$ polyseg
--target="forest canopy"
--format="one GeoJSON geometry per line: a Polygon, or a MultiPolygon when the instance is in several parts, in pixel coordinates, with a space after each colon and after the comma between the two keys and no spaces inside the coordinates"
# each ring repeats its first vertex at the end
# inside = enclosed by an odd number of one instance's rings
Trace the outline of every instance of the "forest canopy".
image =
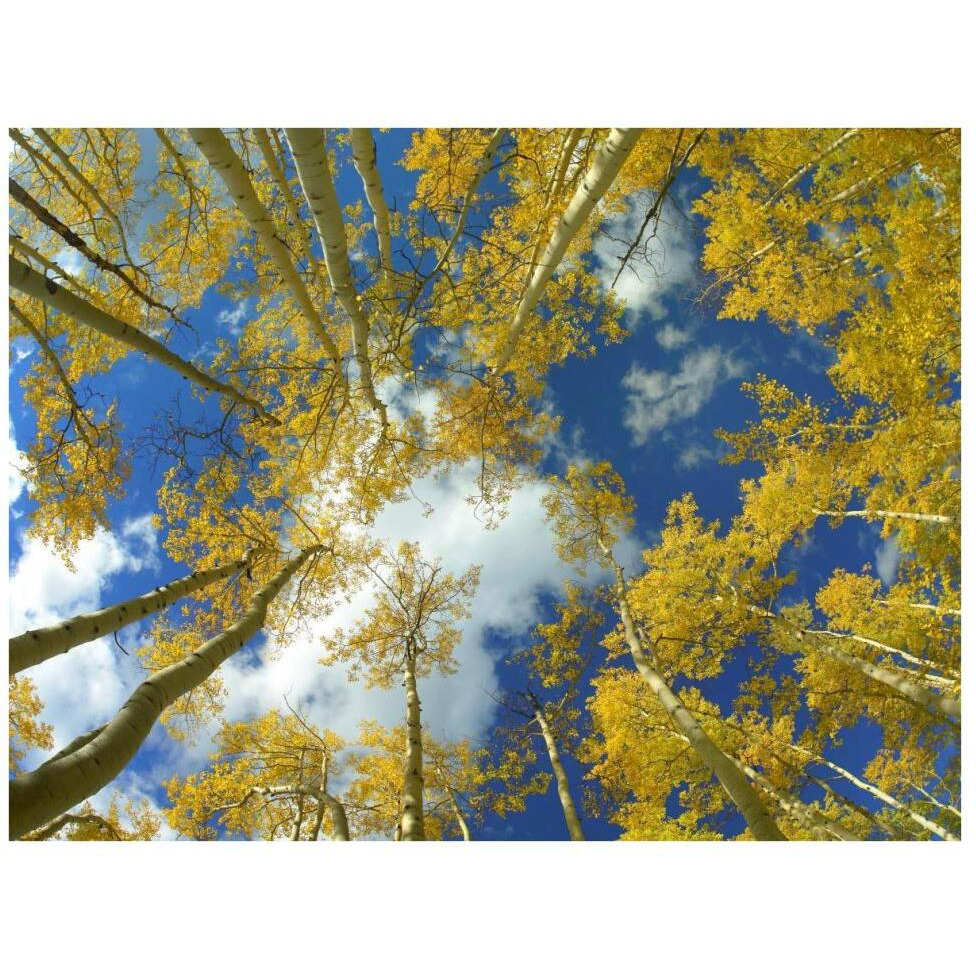
{"type": "Polygon", "coordinates": [[[953,129],[18,129],[9,131],[11,439],[10,837],[28,840],[493,840],[958,840],[961,835],[960,131],[953,129]]]}

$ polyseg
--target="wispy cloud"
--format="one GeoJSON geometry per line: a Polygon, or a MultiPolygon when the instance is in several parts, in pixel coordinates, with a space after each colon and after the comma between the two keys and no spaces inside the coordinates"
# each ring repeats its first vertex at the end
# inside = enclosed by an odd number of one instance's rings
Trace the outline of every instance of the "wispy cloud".
{"type": "Polygon", "coordinates": [[[232,334],[239,334],[241,325],[247,315],[248,305],[248,299],[244,298],[229,309],[221,310],[216,317],[218,323],[227,326],[229,330],[232,334]]]}
{"type": "Polygon", "coordinates": [[[692,225],[672,206],[666,204],[655,236],[646,238],[613,286],[613,281],[621,267],[620,260],[626,252],[628,244],[636,240],[649,203],[638,196],[630,198],[628,211],[614,216],[605,225],[605,234],[599,236],[594,247],[595,273],[603,285],[627,304],[626,320],[632,328],[644,317],[660,321],[666,314],[664,299],[695,279],[697,259],[692,234],[692,225]]]}
{"type": "Polygon", "coordinates": [[[875,550],[875,565],[878,576],[886,586],[890,586],[896,581],[899,562],[902,554],[898,544],[897,535],[891,535],[883,540],[875,550]]]}
{"type": "Polygon", "coordinates": [[[634,363],[622,380],[622,386],[628,391],[623,419],[632,436],[632,442],[637,445],[644,444],[652,433],[665,428],[674,422],[694,416],[712,396],[720,383],[745,373],[746,363],[717,347],[706,347],[686,354],[674,374],[659,370],[648,371],[638,364],[634,363]]]}
{"type": "Polygon", "coordinates": [[[691,340],[692,336],[692,332],[690,328],[680,329],[669,322],[655,332],[655,339],[665,350],[673,350],[688,344],[691,340]]]}

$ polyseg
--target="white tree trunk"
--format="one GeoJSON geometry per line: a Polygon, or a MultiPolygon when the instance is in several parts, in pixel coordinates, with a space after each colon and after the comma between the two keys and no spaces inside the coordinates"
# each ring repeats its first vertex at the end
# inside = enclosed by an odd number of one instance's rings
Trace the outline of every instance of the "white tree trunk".
{"type": "Polygon", "coordinates": [[[411,647],[406,654],[404,673],[404,682],[406,693],[407,734],[403,786],[401,798],[401,814],[398,832],[400,841],[421,841],[425,839],[423,816],[423,761],[419,696],[417,690],[414,659],[414,653],[411,647]]]}
{"type": "Polygon", "coordinates": [[[559,754],[558,747],[540,704],[533,702],[535,718],[544,739],[557,787],[557,792],[569,833],[571,841],[586,841],[572,795],[568,779],[559,754]]]}
{"type": "Polygon", "coordinates": [[[786,840],[745,775],[740,771],[723,751],[716,746],[659,673],[642,647],[631,612],[622,568],[616,561],[609,548],[601,543],[601,548],[611,561],[616,577],[615,594],[626,640],[636,667],[642,678],[655,694],[677,730],[686,736],[701,760],[712,772],[744,817],[751,833],[758,840],[786,840]]]}
{"type": "Polygon", "coordinates": [[[269,605],[301,566],[324,547],[317,545],[306,549],[287,562],[278,573],[254,593],[247,611],[230,627],[178,662],[158,671],[140,685],[110,721],[100,728],[85,734],[32,772],[20,776],[9,783],[9,832],[14,839],[44,824],[70,809],[108,784],[128,765],[166,707],[201,684],[263,626],[269,605]]]}
{"type": "Polygon", "coordinates": [[[642,129],[612,129],[554,231],[538,266],[519,303],[494,371],[501,374],[510,362],[530,314],[564,256],[570,244],[613,181],[641,134],[642,129]]]}
{"type": "Polygon", "coordinates": [[[324,327],[320,313],[315,309],[304,283],[296,269],[290,253],[278,235],[275,224],[257,195],[245,169],[230,143],[219,128],[189,128],[189,133],[205,157],[224,183],[229,193],[274,264],[280,276],[292,294],[309,328],[319,338],[333,363],[333,367],[341,383],[344,379],[341,358],[335,343],[324,327]]]}
{"type": "Polygon", "coordinates": [[[251,560],[249,554],[243,558],[171,581],[147,593],[88,614],[82,614],[49,626],[28,631],[9,640],[9,674],[13,675],[82,644],[108,634],[157,612],[178,600],[246,568],[251,560]]]}
{"type": "Polygon", "coordinates": [[[825,516],[833,518],[844,518],[857,517],[867,519],[878,518],[907,520],[940,524],[959,524],[959,517],[946,515],[884,510],[821,510],[813,507],[812,511],[819,516],[825,516]]]}
{"type": "Polygon", "coordinates": [[[49,135],[43,128],[34,127],[32,131],[42,142],[49,149],[59,158],[67,171],[91,196],[105,215],[114,225],[118,234],[121,247],[127,263],[131,266],[136,266],[129,252],[126,238],[126,234],[120,218],[104,199],[96,188],[78,169],[67,154],[49,135]]]}
{"type": "Polygon", "coordinates": [[[947,841],[959,841],[958,836],[912,810],[904,804],[874,785],[861,779],[846,769],[822,756],[817,755],[801,747],[793,745],[794,751],[808,757],[811,762],[826,766],[858,787],[894,809],[901,811],[929,831],[947,841]]]}
{"type": "Polygon", "coordinates": [[[367,401],[379,415],[383,428],[388,424],[386,407],[375,392],[368,346],[370,327],[353,283],[339,201],[333,183],[325,147],[324,130],[286,128],[285,132],[297,169],[300,183],[313,215],[323,250],[332,289],[351,323],[354,352],[360,373],[360,382],[367,401]]]}
{"type": "Polygon", "coordinates": [[[390,300],[395,296],[395,288],[392,271],[393,267],[390,222],[390,216],[376,162],[375,142],[369,128],[350,128],[350,134],[353,162],[361,178],[366,196],[373,213],[381,269],[385,286],[390,300]]]}
{"type": "Polygon", "coordinates": [[[227,396],[236,402],[257,412],[265,421],[275,424],[280,423],[261,404],[231,386],[212,377],[168,350],[163,344],[122,321],[70,293],[10,255],[8,259],[9,283],[11,287],[71,317],[81,324],[141,352],[207,390],[227,396]]]}

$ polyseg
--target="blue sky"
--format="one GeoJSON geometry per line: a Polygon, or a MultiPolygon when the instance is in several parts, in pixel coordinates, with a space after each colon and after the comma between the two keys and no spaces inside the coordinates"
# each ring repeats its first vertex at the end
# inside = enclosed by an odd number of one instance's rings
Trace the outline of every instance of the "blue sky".
{"type": "MultiPolygon", "coordinates": [[[[802,394],[826,399],[832,390],[823,372],[831,353],[807,334],[784,333],[762,320],[750,323],[716,320],[713,308],[697,303],[702,227],[685,204],[702,190],[702,181],[688,172],[674,186],[674,197],[685,206],[667,211],[653,272],[620,279],[617,291],[628,303],[629,338],[589,359],[571,361],[552,372],[547,400],[564,419],[560,435],[551,444],[540,473],[560,473],[568,457],[610,458],[637,503],[637,529],[620,550],[630,569],[638,567],[640,546],[654,540],[669,502],[691,490],[705,518],[726,521],[738,510],[738,481],[758,473],[755,465],[719,466],[721,447],[714,428],[740,429],[756,410],[739,385],[762,371],[802,394]]],[[[461,669],[455,677],[422,682],[425,718],[434,734],[485,736],[496,715],[492,698],[514,680],[500,659],[526,639],[527,629],[549,613],[554,593],[572,572],[555,558],[539,504],[542,485],[532,480],[514,495],[508,519],[495,531],[484,530],[463,500],[469,489],[470,471],[461,471],[441,481],[423,480],[414,490],[435,508],[427,520],[414,501],[393,507],[378,519],[377,535],[416,539],[457,572],[474,561],[483,564],[483,580],[458,653],[461,669]]],[[[13,478],[10,515],[11,627],[13,633],[138,594],[187,571],[168,560],[148,519],[165,464],[152,467],[146,455],[136,455],[126,497],[109,506],[111,530],[82,545],[73,575],[52,555],[23,535],[30,503],[17,479],[13,478]]],[[[263,635],[222,669],[229,693],[226,717],[240,719],[281,704],[283,695],[305,707],[312,720],[350,736],[362,717],[397,723],[403,711],[399,691],[386,693],[349,684],[339,669],[320,667],[314,638],[272,649],[263,635]]],[[[31,671],[56,731],[56,747],[108,718],[140,679],[134,659],[105,639],[48,662],[31,671]]],[[[117,398],[128,441],[179,397],[187,416],[213,416],[214,402],[191,399],[180,380],[151,362],[130,355],[98,381],[99,392],[117,398]]],[[[837,566],[854,570],[871,561],[883,578],[892,572],[894,552],[871,525],[848,523],[838,530],[821,523],[804,551],[799,592],[810,597],[837,566]]],[[[162,776],[198,770],[209,751],[206,733],[192,743],[175,743],[158,727],[120,781],[124,789],[162,803],[162,776]]],[[[563,839],[566,831],[553,789],[529,800],[526,813],[488,821],[480,836],[538,840],[563,839]]],[[[252,302],[234,303],[211,289],[190,317],[203,347],[234,333],[254,310],[252,302]]],[[[378,160],[387,198],[403,207],[410,196],[412,176],[393,163],[410,138],[404,129],[378,135],[378,160]]],[[[32,418],[21,402],[19,383],[37,352],[18,345],[10,368],[11,437],[22,446],[33,436],[32,418]]],[[[830,755],[856,771],[878,747],[876,730],[858,727],[830,755]]],[[[745,664],[708,685],[712,699],[728,708],[745,664]]],[[[317,625],[313,635],[349,620],[369,604],[366,592],[317,625]]],[[[344,204],[359,198],[361,187],[352,166],[343,166],[336,186],[344,204]]],[[[615,248],[600,244],[591,260],[607,284],[616,270],[615,248]]],[[[583,817],[588,837],[613,838],[617,828],[583,817]]],[[[195,336],[175,336],[172,345],[181,354],[201,354],[195,336]]],[[[145,627],[137,624],[118,635],[130,652],[145,627]]],[[[569,757],[566,765],[578,796],[584,770],[569,757]]],[[[625,233],[632,219],[625,215],[614,229],[625,233]]],[[[151,155],[155,138],[147,132],[143,147],[151,155]]]]}

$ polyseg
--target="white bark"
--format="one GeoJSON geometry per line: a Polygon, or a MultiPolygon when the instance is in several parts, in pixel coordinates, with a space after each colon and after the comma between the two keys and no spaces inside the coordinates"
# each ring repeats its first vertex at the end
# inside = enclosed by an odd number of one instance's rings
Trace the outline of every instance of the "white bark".
{"type": "Polygon", "coordinates": [[[878,787],[861,779],[846,769],[822,756],[817,755],[794,744],[792,748],[797,752],[808,757],[810,762],[826,766],[858,787],[892,808],[903,812],[916,822],[932,833],[947,841],[959,841],[958,836],[914,811],[878,787]]]}
{"type": "Polygon", "coordinates": [[[376,162],[375,142],[369,128],[351,128],[350,133],[353,163],[362,181],[367,200],[373,212],[381,270],[388,297],[392,299],[395,293],[393,274],[390,216],[376,162]]]}
{"type": "Polygon", "coordinates": [[[263,626],[269,605],[301,566],[324,547],[317,545],[306,549],[284,564],[281,570],[254,594],[247,610],[233,625],[178,662],[158,671],[140,685],[110,721],[100,728],[85,734],[32,772],[20,776],[9,783],[9,836],[14,839],[52,820],[110,783],[130,762],[164,710],[179,698],[200,685],[263,626]]]}
{"type": "Polygon", "coordinates": [[[568,779],[560,757],[557,744],[540,704],[533,701],[535,718],[544,739],[557,787],[557,792],[566,822],[571,841],[586,841],[572,795],[568,779]]]}
{"type": "MultiPolygon", "coordinates": [[[[814,634],[849,640],[873,647],[892,655],[900,657],[904,660],[919,667],[928,669],[943,670],[958,677],[958,672],[948,666],[940,665],[928,660],[920,658],[900,649],[892,647],[881,642],[855,634],[839,632],[830,630],[819,630],[807,629],[805,633],[814,634]]],[[[943,682],[949,684],[954,683],[949,679],[934,675],[918,674],[917,678],[934,680],[938,683],[943,682]]]]}
{"type": "Polygon", "coordinates": [[[821,510],[813,507],[812,511],[819,516],[827,516],[833,518],[843,518],[858,517],[868,519],[876,518],[908,520],[941,524],[959,524],[959,517],[945,515],[885,510],[821,510]]]}
{"type": "Polygon", "coordinates": [[[120,218],[107,203],[94,185],[79,171],[70,158],[43,128],[34,127],[32,131],[42,142],[49,149],[59,158],[67,171],[90,195],[96,202],[102,211],[116,227],[123,253],[128,264],[134,268],[135,264],[129,252],[126,239],[126,233],[120,218]]]}
{"type": "Polygon", "coordinates": [[[354,352],[360,373],[360,382],[368,403],[378,413],[384,429],[388,423],[386,407],[375,392],[368,346],[370,327],[353,283],[340,205],[332,180],[322,129],[304,129],[286,128],[285,132],[297,169],[300,183],[311,210],[320,239],[332,288],[351,324],[354,352]]]}
{"type": "Polygon", "coordinates": [[[437,262],[432,270],[424,276],[424,282],[428,281],[436,276],[452,254],[455,245],[463,231],[478,188],[488,171],[493,157],[505,134],[506,130],[502,128],[497,128],[482,153],[478,166],[467,189],[451,236],[446,243],[437,262]]]}
{"type": "Polygon", "coordinates": [[[10,255],[8,259],[9,283],[11,287],[71,317],[81,324],[141,352],[207,390],[227,396],[236,402],[255,411],[266,421],[277,425],[279,421],[269,413],[260,403],[231,386],[212,377],[167,349],[162,343],[67,291],[10,255]]]}
{"type": "Polygon", "coordinates": [[[423,760],[419,696],[417,690],[413,649],[409,648],[405,656],[404,679],[406,694],[407,733],[403,787],[401,797],[401,815],[398,829],[399,839],[405,841],[425,841],[423,815],[423,760]]]}
{"type": "Polygon", "coordinates": [[[881,599],[877,601],[880,605],[900,607],[907,607],[913,609],[921,609],[937,613],[939,615],[951,615],[957,617],[961,617],[961,609],[948,608],[937,605],[922,603],[903,603],[881,599]]]}
{"type": "Polygon", "coordinates": [[[494,371],[500,374],[508,367],[529,316],[573,240],[599,201],[607,191],[641,134],[642,129],[612,129],[554,231],[538,266],[519,303],[494,371]]]}
{"type": "Polygon", "coordinates": [[[824,159],[860,133],[860,129],[852,128],[845,132],[822,152],[802,166],[797,169],[794,173],[766,202],[763,206],[764,210],[769,208],[785,193],[824,159]]]}
{"type": "Polygon", "coordinates": [[[657,697],[676,729],[686,736],[701,760],[711,771],[744,817],[751,833],[758,840],[786,840],[746,777],[720,748],[716,746],[666,682],[643,649],[629,605],[623,571],[612,555],[610,548],[601,542],[601,548],[612,564],[616,578],[614,590],[626,640],[638,672],[657,697]]]}
{"type": "Polygon", "coordinates": [[[780,615],[755,605],[748,605],[749,612],[769,620],[774,628],[786,633],[802,644],[851,668],[874,680],[887,685],[904,697],[927,709],[934,709],[954,718],[961,718],[961,704],[959,699],[943,696],[919,684],[909,676],[883,668],[840,649],[834,641],[818,636],[817,631],[792,628],[780,615]]]}
{"type": "Polygon", "coordinates": [[[76,250],[99,269],[117,277],[137,296],[146,304],[185,324],[182,319],[178,319],[174,309],[152,298],[134,279],[129,273],[117,264],[106,259],[91,249],[81,236],[76,233],[55,215],[36,200],[12,178],[8,178],[8,189],[11,196],[40,222],[54,232],[69,246],[76,250]]]}
{"type": "Polygon", "coordinates": [[[230,195],[254,232],[294,298],[309,328],[319,338],[331,360],[337,376],[343,381],[344,377],[338,348],[324,327],[319,312],[315,309],[304,283],[296,269],[290,253],[278,235],[276,226],[256,193],[248,175],[233,148],[221,130],[216,128],[189,128],[189,133],[205,157],[224,183],[230,195]]]}
{"type": "Polygon", "coordinates": [[[49,626],[28,631],[9,640],[9,674],[13,675],[77,646],[118,630],[127,625],[157,612],[184,597],[246,568],[251,560],[249,554],[243,558],[171,581],[147,593],[88,614],[82,614],[49,626]]]}

